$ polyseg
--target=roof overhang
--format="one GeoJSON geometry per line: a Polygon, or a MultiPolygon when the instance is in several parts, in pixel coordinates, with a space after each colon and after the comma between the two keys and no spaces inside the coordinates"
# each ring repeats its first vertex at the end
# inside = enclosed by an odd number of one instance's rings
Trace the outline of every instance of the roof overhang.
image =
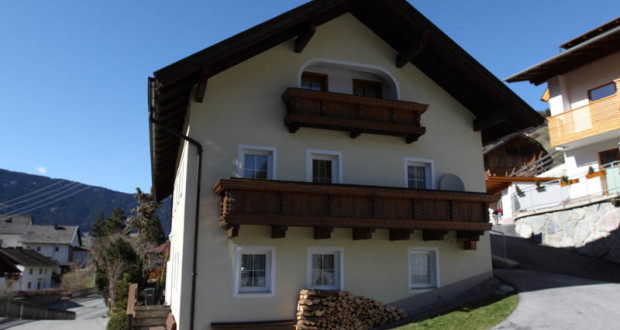
{"type": "Polygon", "coordinates": [[[580,43],[563,52],[533,66],[511,76],[504,80],[508,82],[529,81],[533,84],[539,85],[558,75],[566,73],[586,64],[620,51],[620,25],[616,27],[580,43]]]}
{"type": "MultiPolygon", "coordinates": [[[[188,105],[191,98],[201,102],[209,78],[245,60],[286,41],[295,40],[295,51],[301,51],[318,26],[345,13],[349,12],[381,38],[399,53],[394,62],[397,67],[411,62],[468,109],[476,118],[472,126],[476,130],[481,132],[483,144],[488,144],[509,134],[542,124],[544,119],[520,98],[405,0],[315,0],[296,8],[154,72],[154,78],[149,78],[149,111],[152,118],[165,123],[168,128],[177,132],[183,132],[188,105]]],[[[155,198],[160,201],[172,193],[177,161],[181,142],[178,137],[151,123],[150,128],[151,163],[155,198]]]]}

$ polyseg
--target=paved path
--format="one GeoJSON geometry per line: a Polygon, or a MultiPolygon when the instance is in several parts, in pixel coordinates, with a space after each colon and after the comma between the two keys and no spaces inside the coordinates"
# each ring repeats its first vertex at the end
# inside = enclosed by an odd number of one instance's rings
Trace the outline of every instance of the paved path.
{"type": "MultiPolygon", "coordinates": [[[[620,265],[603,260],[582,255],[570,250],[543,246],[519,237],[507,236],[508,257],[520,263],[519,269],[494,269],[495,276],[515,287],[520,294],[520,301],[515,311],[503,322],[493,329],[620,329],[620,265]]],[[[514,230],[509,227],[502,230],[509,235],[514,234],[514,230]]]]}
{"type": "MultiPolygon", "coordinates": [[[[76,320],[42,320],[38,321],[26,320],[18,320],[0,324],[0,329],[31,330],[61,330],[70,329],[105,330],[109,317],[107,317],[107,310],[103,298],[98,295],[93,295],[81,298],[77,298],[71,301],[68,310],[76,312],[76,320]]],[[[49,306],[53,308],[62,308],[62,306],[49,306]]]]}

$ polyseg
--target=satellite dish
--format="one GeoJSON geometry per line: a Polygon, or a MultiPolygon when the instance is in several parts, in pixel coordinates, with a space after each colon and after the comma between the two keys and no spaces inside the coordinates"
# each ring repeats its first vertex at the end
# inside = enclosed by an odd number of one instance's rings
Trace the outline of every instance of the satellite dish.
{"type": "Polygon", "coordinates": [[[460,191],[465,191],[465,189],[463,181],[457,176],[453,174],[446,174],[441,177],[441,178],[439,182],[439,190],[460,191]]]}

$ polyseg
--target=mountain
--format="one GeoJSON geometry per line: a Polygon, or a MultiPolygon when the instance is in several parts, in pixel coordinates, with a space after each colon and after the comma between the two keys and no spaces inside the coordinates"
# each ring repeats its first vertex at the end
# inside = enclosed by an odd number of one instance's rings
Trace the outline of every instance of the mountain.
{"type": "MultiPolygon", "coordinates": [[[[73,181],[61,179],[54,179],[44,176],[34,175],[0,169],[0,217],[5,214],[32,214],[35,224],[46,224],[79,225],[82,232],[90,232],[92,224],[96,221],[99,213],[103,211],[106,217],[111,214],[111,210],[118,206],[122,208],[126,215],[130,215],[130,210],[137,206],[137,200],[133,194],[124,193],[100,187],[92,186],[73,181]]],[[[159,214],[165,234],[168,235],[170,228],[170,200],[166,199],[159,214]]]]}

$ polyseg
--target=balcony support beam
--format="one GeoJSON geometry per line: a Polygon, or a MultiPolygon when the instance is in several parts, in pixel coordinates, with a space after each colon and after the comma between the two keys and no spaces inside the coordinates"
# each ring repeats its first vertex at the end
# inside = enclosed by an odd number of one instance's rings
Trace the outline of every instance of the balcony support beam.
{"type": "Polygon", "coordinates": [[[476,241],[466,240],[463,243],[463,249],[466,250],[476,250],[477,248],[477,243],[476,241]]]}
{"type": "Polygon", "coordinates": [[[409,240],[411,235],[414,231],[410,229],[390,229],[389,232],[389,239],[390,241],[403,240],[409,240]]]}
{"type": "Polygon", "coordinates": [[[356,227],[352,228],[352,239],[355,240],[362,240],[371,239],[374,231],[374,229],[370,228],[359,228],[356,227]]]}
{"type": "Polygon", "coordinates": [[[467,231],[457,230],[456,235],[457,233],[457,239],[467,240],[474,241],[478,241],[481,234],[484,234],[479,231],[467,231]]]}
{"type": "Polygon", "coordinates": [[[322,239],[327,239],[331,238],[331,233],[333,232],[334,228],[335,227],[320,227],[316,226],[318,227],[314,227],[314,232],[313,236],[315,240],[322,239]]]}
{"type": "Polygon", "coordinates": [[[232,238],[237,237],[239,233],[240,225],[236,224],[238,225],[228,225],[227,228],[227,238],[232,238]]]}
{"type": "Polygon", "coordinates": [[[287,233],[288,226],[280,225],[272,225],[271,228],[271,238],[284,238],[286,235],[286,231],[287,233]]]}
{"type": "Polygon", "coordinates": [[[448,231],[442,230],[423,230],[423,241],[434,241],[443,240],[445,235],[449,232],[448,231]]]}
{"type": "Polygon", "coordinates": [[[316,24],[312,23],[308,23],[304,28],[303,32],[299,34],[299,35],[295,41],[295,45],[294,49],[295,53],[301,53],[305,47],[311,39],[315,32],[316,28],[316,24]]]}

